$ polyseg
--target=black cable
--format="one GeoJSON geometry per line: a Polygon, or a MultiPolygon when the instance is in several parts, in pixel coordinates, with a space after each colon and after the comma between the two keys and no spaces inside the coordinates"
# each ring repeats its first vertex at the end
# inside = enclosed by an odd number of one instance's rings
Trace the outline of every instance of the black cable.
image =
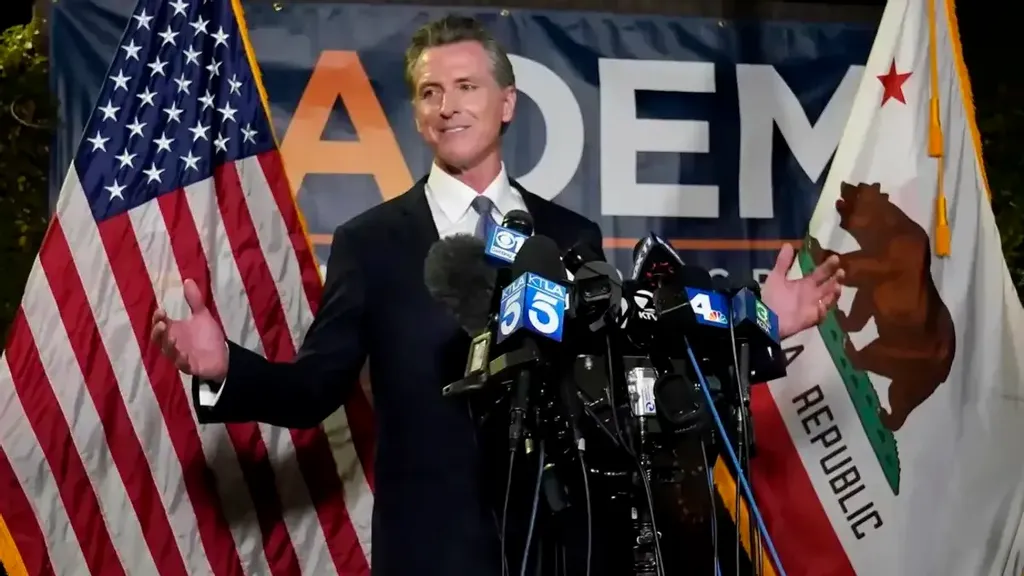
{"type": "Polygon", "coordinates": [[[586,576],[590,576],[591,570],[592,542],[592,527],[593,523],[590,490],[587,469],[584,461],[582,449],[578,455],[581,468],[584,491],[587,522],[586,532],[587,536],[586,553],[586,576]]]}
{"type": "MultiPolygon", "coordinates": [[[[742,502],[740,488],[740,484],[738,480],[738,475],[742,473],[742,470],[736,470],[737,479],[735,483],[735,499],[734,499],[736,511],[735,524],[736,543],[735,554],[735,568],[738,576],[740,568],[741,546],[741,518],[742,502]]],[[[741,413],[740,418],[740,434],[743,434],[743,418],[741,413]]],[[[742,468],[742,462],[740,462],[740,468],[742,468]]]]}
{"type": "Polygon", "coordinates": [[[625,440],[619,421],[618,406],[615,401],[615,395],[614,390],[616,380],[614,376],[615,372],[614,368],[611,341],[611,336],[606,334],[606,355],[608,375],[608,391],[609,401],[612,411],[612,420],[616,435],[622,445],[626,448],[627,452],[633,455],[633,452],[625,440]]]}
{"type": "Polygon", "coordinates": [[[598,426],[608,437],[615,445],[619,445],[620,441],[598,416],[589,405],[588,401],[583,396],[583,392],[578,392],[583,408],[598,426]]]}
{"type": "MultiPolygon", "coordinates": [[[[513,449],[510,454],[508,481],[502,515],[500,522],[494,510],[491,510],[491,514],[499,533],[501,549],[502,576],[509,576],[509,572],[507,560],[505,552],[505,528],[508,504],[512,478],[512,467],[514,462],[515,452],[513,449]]],[[[469,416],[471,422],[477,422],[471,403],[467,403],[467,409],[469,416]]],[[[479,451],[479,440],[476,433],[473,433],[473,440],[475,448],[479,451]]]]}
{"type": "Polygon", "coordinates": [[[705,442],[701,438],[701,449],[704,466],[707,476],[710,501],[711,511],[710,509],[711,525],[713,560],[713,574],[716,576],[721,576],[718,557],[719,553],[718,548],[717,515],[713,475],[712,470],[709,466],[705,442]]]}
{"type": "Polygon", "coordinates": [[[529,523],[520,572],[520,576],[526,576],[527,564],[538,511],[540,493],[545,462],[545,449],[544,442],[542,439],[539,444],[538,470],[537,479],[535,487],[531,514],[529,523]]]}
{"type": "Polygon", "coordinates": [[[654,536],[655,552],[659,576],[665,576],[663,558],[660,546],[660,534],[656,525],[653,497],[646,471],[636,453],[625,439],[622,433],[622,428],[619,424],[618,417],[618,407],[615,401],[614,393],[615,381],[614,375],[615,373],[610,335],[606,335],[606,340],[609,400],[612,407],[612,417],[615,430],[624,449],[630,455],[637,467],[644,485],[648,508],[651,518],[651,523],[654,536]]]}
{"type": "Polygon", "coordinates": [[[501,520],[500,533],[501,556],[502,562],[502,576],[509,576],[509,572],[506,554],[506,529],[508,510],[513,474],[513,468],[515,460],[516,451],[512,450],[510,454],[507,484],[505,495],[501,520]]]}
{"type": "Polygon", "coordinates": [[[657,528],[655,516],[655,509],[653,501],[653,496],[648,477],[639,460],[637,458],[635,461],[640,472],[640,474],[645,490],[651,521],[651,527],[654,534],[654,538],[655,552],[657,564],[657,572],[659,576],[665,576],[665,568],[662,554],[660,546],[660,533],[657,528]]]}
{"type": "MultiPolygon", "coordinates": [[[[737,445],[740,449],[741,454],[740,469],[744,464],[742,460],[742,446],[744,445],[745,425],[743,392],[741,382],[745,375],[741,375],[734,328],[734,325],[730,318],[729,325],[730,340],[733,363],[733,370],[739,405],[739,429],[736,436],[737,445]]],[[[739,575],[740,566],[741,546],[740,531],[742,503],[740,489],[739,475],[743,473],[742,470],[737,470],[736,475],[734,504],[736,509],[735,518],[736,549],[735,554],[735,572],[739,575]]],[[[722,441],[729,441],[727,436],[722,441]]]]}
{"type": "MultiPolygon", "coordinates": [[[[760,533],[758,533],[754,522],[749,522],[748,527],[751,550],[751,556],[755,561],[755,576],[763,576],[763,562],[760,533]]],[[[744,444],[744,465],[746,469],[751,470],[749,442],[744,444]]],[[[746,426],[750,425],[749,420],[746,420],[746,426]]]]}

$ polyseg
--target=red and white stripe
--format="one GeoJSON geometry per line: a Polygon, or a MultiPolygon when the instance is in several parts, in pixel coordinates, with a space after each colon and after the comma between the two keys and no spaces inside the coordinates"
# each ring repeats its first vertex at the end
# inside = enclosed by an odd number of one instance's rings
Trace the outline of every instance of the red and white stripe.
{"type": "Polygon", "coordinates": [[[320,301],[321,282],[276,150],[216,168],[213,177],[96,225],[73,167],[63,187],[57,211],[34,266],[0,366],[0,510],[30,574],[159,575],[365,575],[369,573],[374,448],[372,408],[362,388],[319,429],[291,431],[258,424],[198,425],[191,404],[190,382],[149,343],[150,317],[159,305],[176,318],[188,314],[181,287],[184,278],[196,280],[231,340],[278,362],[293,357],[320,301]]]}

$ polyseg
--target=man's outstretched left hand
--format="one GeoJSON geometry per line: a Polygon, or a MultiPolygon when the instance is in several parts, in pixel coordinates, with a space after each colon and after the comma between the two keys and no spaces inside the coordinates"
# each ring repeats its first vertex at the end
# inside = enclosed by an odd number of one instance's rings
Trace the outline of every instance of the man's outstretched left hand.
{"type": "Polygon", "coordinates": [[[824,261],[809,275],[797,280],[787,280],[787,274],[795,259],[797,253],[791,244],[785,244],[778,255],[777,260],[762,287],[762,300],[778,316],[780,337],[785,338],[817,325],[824,319],[828,311],[836,302],[841,292],[841,283],[844,273],[840,266],[839,256],[834,255],[824,261]]]}

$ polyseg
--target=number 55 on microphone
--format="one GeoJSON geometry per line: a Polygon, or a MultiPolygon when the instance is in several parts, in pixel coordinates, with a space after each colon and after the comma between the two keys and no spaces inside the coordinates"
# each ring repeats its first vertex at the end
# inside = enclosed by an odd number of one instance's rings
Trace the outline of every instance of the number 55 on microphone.
{"type": "Polygon", "coordinates": [[[560,342],[562,338],[563,326],[567,300],[567,289],[563,285],[532,273],[525,273],[517,278],[502,291],[499,312],[499,323],[496,343],[500,343],[520,329],[525,329],[552,340],[560,342]]]}

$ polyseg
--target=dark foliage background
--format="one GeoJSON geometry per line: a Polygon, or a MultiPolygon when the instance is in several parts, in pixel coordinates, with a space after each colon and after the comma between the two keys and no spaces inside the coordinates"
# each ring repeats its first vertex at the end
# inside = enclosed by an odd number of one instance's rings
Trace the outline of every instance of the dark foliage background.
{"type": "MultiPolygon", "coordinates": [[[[55,109],[49,92],[48,61],[39,22],[35,21],[28,24],[11,27],[0,35],[0,343],[16,311],[31,266],[46,229],[48,157],[55,109]]],[[[989,4],[961,0],[958,12],[966,60],[971,74],[978,119],[983,136],[983,147],[996,216],[1003,239],[1004,252],[1019,293],[1024,293],[1024,195],[1024,155],[1020,151],[1024,127],[1024,75],[1011,73],[1001,62],[1016,62],[1011,54],[1013,33],[1009,28],[1012,18],[1000,18],[989,4]],[[1006,38],[1010,43],[994,42],[995,38],[1006,38]]],[[[485,0],[474,4],[493,4],[485,0]]],[[[881,4],[875,0],[864,4],[881,4]]],[[[845,0],[845,5],[858,3],[845,0]]]]}
{"type": "Polygon", "coordinates": [[[19,304],[26,280],[46,229],[48,213],[47,183],[51,134],[55,109],[49,92],[48,61],[43,37],[36,21],[26,25],[10,27],[0,35],[0,342],[6,341],[4,336],[19,304]]]}

